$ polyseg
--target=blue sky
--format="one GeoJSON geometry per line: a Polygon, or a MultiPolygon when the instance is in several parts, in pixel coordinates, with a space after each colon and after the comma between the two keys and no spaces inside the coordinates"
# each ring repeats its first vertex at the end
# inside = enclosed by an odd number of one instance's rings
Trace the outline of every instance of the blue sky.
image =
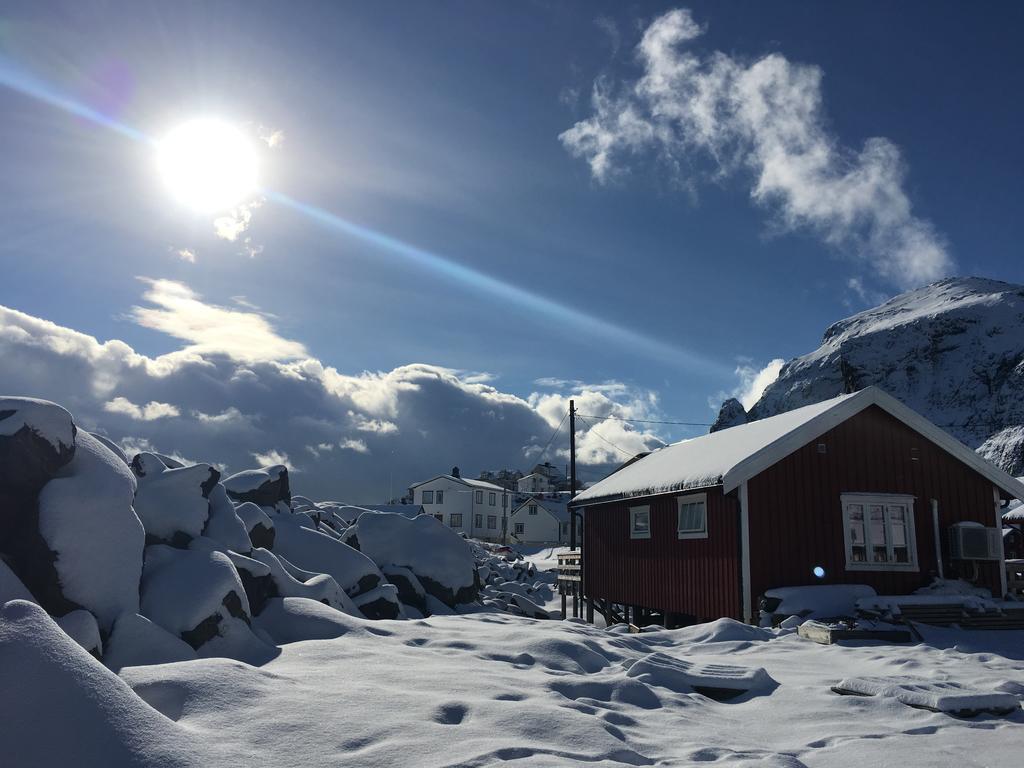
{"type": "MultiPolygon", "coordinates": [[[[927,274],[976,274],[1024,283],[1018,244],[1023,240],[1021,59],[1015,38],[1024,10],[1013,3],[570,3],[220,3],[216,4],[6,3],[0,18],[0,44],[6,81],[60,93],[155,138],[194,115],[215,115],[257,132],[282,131],[280,146],[262,149],[262,181],[267,188],[487,277],[467,278],[343,232],[270,198],[254,210],[245,234],[232,243],[216,236],[211,221],[176,206],[156,176],[152,148],[9,87],[0,89],[0,222],[1,304],[100,340],[119,339],[151,359],[201,342],[173,324],[191,321],[170,310],[156,322],[139,320],[149,279],[183,283],[198,297],[186,311],[208,304],[261,318],[274,337],[299,342],[311,358],[350,376],[416,363],[488,375],[491,387],[521,398],[574,390],[539,379],[619,384],[615,397],[649,404],[629,413],[699,421],[714,418],[708,400],[742,385],[734,369],[808,352],[831,322],[921,281],[883,251],[892,238],[923,229],[947,260],[927,274]],[[592,153],[563,134],[600,116],[590,97],[597,81],[612,100],[604,119],[633,110],[657,128],[651,109],[684,102],[686,91],[637,98],[637,85],[654,65],[637,50],[646,31],[679,7],[702,29],[677,47],[707,74],[715,52],[739,73],[774,55],[788,76],[820,72],[820,86],[787,91],[822,98],[812,127],[837,158],[827,170],[840,179],[863,161],[865,141],[882,136],[906,172],[876,202],[853,212],[853,224],[837,224],[843,202],[821,211],[819,190],[785,186],[757,201],[753,190],[776,148],[763,142],[773,117],[726,116],[708,141],[694,143],[691,123],[673,126],[668,142],[620,135],[611,173],[595,173],[592,153]],[[902,202],[911,209],[874,240],[865,232],[902,202]],[[542,299],[517,300],[501,283],[542,299]]],[[[657,435],[671,440],[693,432],[663,428],[657,435]]]]}

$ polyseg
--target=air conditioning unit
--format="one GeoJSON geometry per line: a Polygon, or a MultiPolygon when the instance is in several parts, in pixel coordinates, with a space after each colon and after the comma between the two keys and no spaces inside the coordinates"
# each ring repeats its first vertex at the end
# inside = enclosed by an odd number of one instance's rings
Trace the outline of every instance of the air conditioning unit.
{"type": "Polygon", "coordinates": [[[961,560],[999,560],[1002,555],[1002,541],[1001,532],[996,528],[985,527],[975,523],[959,523],[950,527],[950,547],[952,559],[961,560]]]}

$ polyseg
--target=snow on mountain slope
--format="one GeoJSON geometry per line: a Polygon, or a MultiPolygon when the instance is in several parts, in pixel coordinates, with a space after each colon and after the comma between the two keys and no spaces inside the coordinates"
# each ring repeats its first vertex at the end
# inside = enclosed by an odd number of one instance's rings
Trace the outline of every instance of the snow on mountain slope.
{"type": "Polygon", "coordinates": [[[1024,286],[981,278],[951,278],[897,296],[879,306],[837,322],[826,331],[820,348],[785,363],[776,381],[770,385],[748,415],[752,421],[873,385],[879,386],[1015,476],[1024,473],[1024,286]]]}

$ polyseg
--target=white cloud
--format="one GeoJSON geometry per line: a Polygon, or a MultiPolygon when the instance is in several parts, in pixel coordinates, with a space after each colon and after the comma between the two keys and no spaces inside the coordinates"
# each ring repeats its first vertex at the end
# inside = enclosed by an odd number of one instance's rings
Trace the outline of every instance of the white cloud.
{"type": "Polygon", "coordinates": [[[859,151],[844,147],[829,131],[822,107],[821,68],[791,62],[780,54],[769,54],[749,63],[720,51],[701,56],[687,47],[704,32],[687,9],[677,9],[658,17],[645,31],[635,53],[644,70],[638,81],[615,83],[603,78],[596,80],[592,96],[593,114],[559,136],[569,153],[586,160],[596,181],[607,182],[625,170],[628,160],[653,155],[681,183],[690,186],[709,162],[713,176],[750,175],[752,200],[774,212],[776,226],[785,230],[804,228],[814,231],[826,242],[867,262],[880,277],[901,286],[914,286],[946,275],[955,267],[944,242],[930,223],[915,216],[904,188],[905,166],[899,149],[886,138],[869,138],[859,151]]]}
{"type": "MultiPolygon", "coordinates": [[[[296,493],[366,503],[386,501],[390,484],[400,488],[458,465],[468,474],[501,467],[528,469],[551,435],[555,414],[574,396],[582,413],[591,415],[596,431],[580,420],[580,473],[592,480],[625,457],[599,439],[597,433],[629,453],[657,444],[657,435],[603,417],[642,418],[657,414],[657,394],[618,382],[581,383],[561,392],[548,390],[525,398],[503,391],[473,375],[423,363],[400,366],[392,370],[346,374],[311,357],[301,344],[281,338],[269,315],[211,304],[180,282],[148,281],[145,288],[148,312],[138,308],[129,316],[143,325],[183,340],[182,349],[151,359],[118,340],[104,341],[0,306],[0,390],[58,401],[71,411],[79,428],[105,433],[130,451],[147,450],[204,461],[237,471],[263,463],[302,464],[300,456],[316,462],[316,472],[305,470],[295,484],[296,493]],[[144,419],[173,402],[173,408],[189,417],[144,419]],[[235,335],[248,339],[240,350],[235,335]]],[[[567,461],[565,429],[544,457],[555,462],[567,461]]]]}
{"type": "Polygon", "coordinates": [[[257,128],[257,133],[259,137],[269,148],[273,149],[282,145],[285,139],[285,134],[283,130],[272,130],[261,125],[257,128]]]}
{"type": "Polygon", "coordinates": [[[183,351],[198,355],[222,353],[236,360],[247,362],[292,360],[305,357],[308,353],[302,344],[279,336],[264,315],[258,312],[244,311],[207,303],[187,286],[176,281],[143,279],[149,286],[143,297],[156,307],[132,307],[131,318],[139,324],[192,343],[183,351]]]}
{"type": "Polygon", "coordinates": [[[291,464],[287,453],[272,449],[264,453],[252,452],[250,455],[260,467],[279,465],[285,466],[290,471],[297,471],[296,467],[291,464]]]}
{"type": "Polygon", "coordinates": [[[186,249],[176,249],[175,254],[182,260],[191,263],[196,263],[196,255],[194,250],[184,248],[186,249]]]}
{"type": "Polygon", "coordinates": [[[393,433],[398,431],[397,425],[393,422],[381,419],[372,419],[360,414],[350,411],[348,415],[352,422],[355,429],[365,432],[371,432],[383,434],[393,433]]]}
{"type": "Polygon", "coordinates": [[[733,396],[739,400],[746,410],[750,409],[761,397],[765,389],[777,379],[786,360],[777,357],[760,369],[747,365],[737,366],[736,373],[740,378],[740,384],[733,396]]]}
{"type": "Polygon", "coordinates": [[[125,415],[135,420],[150,421],[162,418],[175,417],[180,415],[179,409],[171,404],[153,401],[141,406],[133,403],[124,397],[116,397],[104,404],[104,410],[109,413],[125,415]]]}
{"type": "Polygon", "coordinates": [[[262,205],[262,199],[257,199],[247,203],[237,206],[213,221],[214,231],[217,237],[234,243],[242,234],[246,232],[253,218],[253,211],[262,205]]]}
{"type": "Polygon", "coordinates": [[[708,407],[717,412],[725,400],[735,397],[748,412],[761,397],[766,388],[777,379],[785,361],[779,357],[770,361],[764,367],[758,367],[745,360],[736,367],[735,374],[738,379],[737,386],[730,391],[721,390],[708,398],[708,407]]]}

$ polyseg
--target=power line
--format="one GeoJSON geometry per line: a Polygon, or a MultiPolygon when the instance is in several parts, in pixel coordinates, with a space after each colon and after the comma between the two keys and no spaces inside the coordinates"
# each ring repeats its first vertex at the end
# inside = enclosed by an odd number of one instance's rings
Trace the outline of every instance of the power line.
{"type": "Polygon", "coordinates": [[[553,432],[538,459],[542,461],[554,438],[560,431],[562,426],[569,415],[567,410],[558,425],[553,432]]]}
{"type": "Polygon", "coordinates": [[[607,420],[613,420],[634,423],[665,424],[688,426],[701,426],[710,427],[713,423],[664,420],[634,419],[612,416],[601,416],[585,414],[581,414],[577,412],[577,416],[582,416],[588,419],[607,420]]]}
{"type": "Polygon", "coordinates": [[[582,417],[577,412],[577,417],[583,418],[584,422],[587,423],[590,428],[587,434],[593,434],[605,443],[629,458],[633,458],[635,454],[622,449],[602,436],[602,435],[595,430],[592,422],[582,417]]]}
{"type": "MultiPolygon", "coordinates": [[[[714,423],[667,420],[658,420],[627,418],[609,415],[603,416],[577,413],[577,416],[599,420],[612,420],[631,423],[674,425],[698,427],[711,427],[714,423]]],[[[978,427],[985,427],[999,429],[1004,429],[1009,427],[1018,426],[1018,424],[1009,424],[994,422],[975,421],[969,424],[934,424],[942,429],[968,429],[978,427]]]]}

